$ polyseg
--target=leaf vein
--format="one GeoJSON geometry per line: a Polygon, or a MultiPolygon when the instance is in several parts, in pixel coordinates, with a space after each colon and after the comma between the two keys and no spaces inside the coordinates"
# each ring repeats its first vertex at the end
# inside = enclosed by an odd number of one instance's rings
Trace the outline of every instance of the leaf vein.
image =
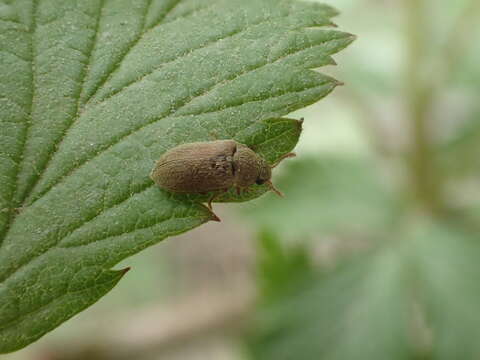
{"type": "MultiPolygon", "coordinates": [[[[66,249],[74,249],[85,246],[88,246],[92,244],[104,241],[108,239],[116,237],[125,235],[129,235],[137,231],[141,230],[145,230],[158,225],[167,223],[171,221],[187,219],[205,219],[205,217],[195,216],[175,217],[173,215],[165,219],[161,219],[153,224],[149,224],[145,226],[136,227],[131,231],[124,232],[120,234],[109,235],[89,242],[85,244],[81,244],[70,246],[61,246],[61,248],[66,249]]],[[[171,232],[165,232],[166,235],[164,237],[169,237],[171,232]]]]}
{"type": "MultiPolygon", "coordinates": [[[[140,82],[145,78],[167,65],[183,59],[184,57],[188,56],[197,51],[204,50],[210,46],[215,45],[219,42],[233,37],[237,35],[247,31],[256,26],[261,25],[273,19],[268,18],[260,21],[253,22],[242,28],[237,30],[232,31],[223,35],[222,37],[214,39],[205,43],[198,47],[189,49],[180,54],[176,57],[169,61],[160,64],[140,77],[118,89],[107,96],[94,105],[99,105],[103,103],[112,97],[122,92],[131,86],[136,84],[140,82]]],[[[86,105],[90,104],[95,94],[90,97],[90,98],[86,103],[86,105]]],[[[288,14],[278,17],[278,19],[283,19],[289,16],[289,12],[288,14]]],[[[135,44],[134,44],[129,50],[130,52],[135,44]]],[[[203,9],[209,8],[208,6],[203,9]]],[[[115,71],[119,69],[117,68],[115,71]]]]}
{"type": "MultiPolygon", "coordinates": [[[[152,25],[150,27],[146,27],[146,24],[144,24],[144,31],[147,30],[148,30],[157,26],[160,24],[162,24],[165,19],[179,4],[183,0],[177,0],[175,1],[174,1],[161,17],[152,25]]],[[[151,2],[150,5],[148,6],[151,6],[151,2]]]]}
{"type": "MultiPolygon", "coordinates": [[[[80,293],[89,289],[88,287],[83,289],[74,290],[74,291],[67,289],[64,294],[53,298],[46,303],[38,307],[20,315],[20,316],[0,325],[0,332],[19,323],[25,318],[38,312],[49,306],[56,301],[60,301],[65,297],[70,294],[80,293]]],[[[102,285],[105,283],[99,283],[94,286],[102,285]]]]}
{"type": "Polygon", "coordinates": [[[6,49],[1,49],[0,52],[2,52],[4,53],[12,56],[15,57],[15,58],[27,63],[30,63],[30,59],[28,59],[24,58],[13,52],[6,49]]]}
{"type": "MultiPolygon", "coordinates": [[[[82,244],[77,246],[65,247],[60,248],[63,249],[71,249],[74,251],[77,247],[87,246],[91,244],[111,238],[124,235],[130,235],[138,231],[149,229],[159,225],[167,223],[171,221],[189,219],[199,219],[205,220],[205,217],[196,216],[174,217],[173,216],[166,219],[162,219],[159,221],[149,225],[142,227],[133,229],[132,231],[128,231],[121,234],[112,235],[107,237],[96,240],[87,244],[82,244]]],[[[70,292],[67,290],[64,294],[57,298],[53,299],[47,303],[29,312],[25,313],[9,322],[5,323],[0,326],[0,331],[12,326],[21,321],[25,317],[49,305],[54,301],[64,296],[70,292]]],[[[48,253],[60,247],[54,246],[43,252],[31,258],[30,258],[28,262],[24,264],[6,277],[3,281],[5,284],[13,274],[32,263],[34,260],[39,259],[46,255],[48,253]]],[[[178,233],[178,231],[167,231],[162,234],[162,239],[174,235],[178,233]]],[[[78,290],[79,291],[86,290],[84,289],[78,290]]]]}
{"type": "Polygon", "coordinates": [[[48,248],[41,252],[37,254],[23,263],[18,263],[16,267],[12,269],[4,275],[3,279],[0,279],[0,283],[2,282],[6,282],[12,275],[26,266],[35,259],[45,254],[55,248],[59,244],[67,237],[75,231],[89,223],[107,210],[113,209],[137,195],[149,189],[152,185],[151,184],[146,187],[140,188],[137,192],[133,193],[129,193],[127,197],[122,199],[106,208],[101,212],[97,213],[90,217],[84,220],[76,227],[70,231],[64,236],[60,238],[48,248]]]}
{"type": "MultiPolygon", "coordinates": [[[[63,131],[62,135],[55,142],[53,146],[53,150],[48,153],[48,157],[39,171],[40,175],[36,177],[36,180],[30,185],[25,193],[28,194],[36,185],[41,179],[46,170],[50,164],[54,156],[57,152],[60,144],[61,144],[71,128],[79,117],[81,106],[81,96],[84,91],[84,84],[90,70],[92,57],[98,42],[98,38],[100,23],[105,5],[105,0],[101,0],[99,14],[96,20],[95,29],[95,35],[92,41],[92,43],[88,51],[88,56],[83,69],[80,82],[73,78],[71,80],[80,84],[79,88],[75,114],[72,118],[70,122],[63,131]]],[[[25,195],[24,199],[22,199],[24,207],[27,196],[25,195]]]]}
{"type": "MultiPolygon", "coordinates": [[[[15,178],[15,192],[12,198],[12,204],[11,208],[16,208],[20,201],[17,201],[20,176],[22,161],[25,152],[31,126],[34,103],[35,91],[35,74],[36,68],[35,64],[36,54],[36,50],[34,38],[36,33],[36,16],[38,4],[38,0],[32,0],[32,19],[29,32],[31,41],[30,44],[30,56],[31,80],[32,90],[31,90],[28,114],[25,118],[26,119],[24,129],[22,136],[22,149],[18,157],[15,178]]],[[[10,211],[6,225],[2,234],[0,234],[0,248],[6,236],[16,215],[13,211],[10,211]]]]}
{"type": "MultiPolygon", "coordinates": [[[[146,27],[146,18],[150,9],[153,0],[149,0],[148,6],[143,18],[143,30],[135,40],[128,46],[115,64],[113,64],[111,71],[105,76],[103,80],[98,83],[93,90],[91,95],[85,100],[85,104],[89,104],[90,102],[95,96],[113,76],[117,71],[120,67],[126,57],[139,42],[143,39],[145,35],[159,26],[162,25],[162,19],[158,22],[149,28],[146,27]]],[[[166,13],[165,17],[168,15],[166,13]]]]}

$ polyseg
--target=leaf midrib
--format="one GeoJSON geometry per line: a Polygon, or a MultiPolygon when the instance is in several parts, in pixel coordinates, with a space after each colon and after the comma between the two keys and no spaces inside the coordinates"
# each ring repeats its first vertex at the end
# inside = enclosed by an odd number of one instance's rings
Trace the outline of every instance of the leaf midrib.
{"type": "Polygon", "coordinates": [[[47,158],[39,172],[42,174],[38,176],[35,179],[25,190],[23,198],[18,200],[22,203],[22,207],[26,206],[29,197],[32,191],[40,180],[45,172],[48,168],[54,156],[58,151],[59,146],[67,135],[70,129],[79,117],[81,106],[82,95],[85,90],[84,86],[90,70],[92,57],[98,42],[99,28],[106,2],[106,0],[100,0],[99,10],[94,29],[95,34],[89,49],[87,50],[87,54],[83,54],[87,58],[84,64],[80,81],[72,79],[74,81],[80,83],[77,98],[75,114],[69,124],[68,123],[61,135],[53,144],[53,148],[55,150],[48,153],[47,158]]]}
{"type": "Polygon", "coordinates": [[[23,161],[32,121],[32,114],[34,105],[35,89],[35,66],[36,52],[37,52],[34,39],[36,32],[37,25],[36,22],[36,16],[38,4],[38,0],[32,0],[32,18],[28,33],[30,34],[30,53],[31,57],[30,61],[31,75],[31,94],[29,107],[25,119],[25,128],[23,132],[22,147],[21,145],[22,150],[19,154],[17,164],[15,178],[15,190],[11,198],[8,219],[5,225],[3,232],[0,236],[0,249],[7,235],[16,216],[15,212],[15,208],[18,208],[22,200],[18,199],[18,191],[19,187],[20,173],[23,167],[23,161]]]}

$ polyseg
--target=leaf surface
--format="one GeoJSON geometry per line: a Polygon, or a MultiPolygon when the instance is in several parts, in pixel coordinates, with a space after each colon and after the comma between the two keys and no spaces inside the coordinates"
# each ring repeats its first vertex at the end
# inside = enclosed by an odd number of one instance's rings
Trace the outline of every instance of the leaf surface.
{"type": "MultiPolygon", "coordinates": [[[[148,176],[155,161],[164,151],[181,143],[228,138],[236,139],[254,147],[271,162],[294,147],[300,133],[299,122],[282,117],[290,112],[317,101],[332,91],[339,82],[310,69],[333,63],[331,56],[354,40],[351,35],[327,28],[336,12],[325,5],[273,0],[222,1],[176,0],[17,0],[0,4],[0,182],[0,352],[9,352],[27,345],[99,299],[119,281],[125,270],[110,270],[119,261],[167,237],[186,231],[213,219],[211,212],[199,202],[202,196],[176,196],[156,188],[148,176]]],[[[222,201],[239,201],[257,196],[266,190],[258,187],[244,199],[229,193],[222,201]]]]}

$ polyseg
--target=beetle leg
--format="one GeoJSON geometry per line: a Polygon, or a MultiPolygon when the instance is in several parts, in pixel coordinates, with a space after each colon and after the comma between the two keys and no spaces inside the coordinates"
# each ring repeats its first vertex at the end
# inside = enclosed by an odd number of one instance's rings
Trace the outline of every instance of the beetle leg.
{"type": "Polygon", "coordinates": [[[216,199],[221,195],[227,192],[228,190],[229,189],[225,189],[217,192],[212,195],[208,202],[208,206],[209,210],[212,210],[212,202],[216,199]]]}
{"type": "Polygon", "coordinates": [[[210,211],[211,210],[212,212],[212,203],[217,196],[218,198],[219,193],[214,193],[216,194],[213,194],[210,198],[208,202],[208,205],[207,205],[210,211]]]}
{"type": "Polygon", "coordinates": [[[212,215],[212,219],[210,220],[220,222],[221,220],[213,211],[212,206],[212,202],[221,195],[227,192],[228,190],[229,189],[225,189],[217,192],[212,195],[207,204],[208,204],[207,207],[211,213],[212,215]]]}
{"type": "Polygon", "coordinates": [[[296,155],[296,154],[292,152],[293,153],[289,153],[285,154],[271,166],[271,168],[275,168],[276,166],[280,164],[280,162],[287,158],[295,157],[296,155]]]}

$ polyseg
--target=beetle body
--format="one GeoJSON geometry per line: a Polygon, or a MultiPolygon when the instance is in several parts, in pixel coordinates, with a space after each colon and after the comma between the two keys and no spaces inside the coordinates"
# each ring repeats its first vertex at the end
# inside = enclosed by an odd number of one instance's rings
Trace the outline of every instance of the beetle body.
{"type": "Polygon", "coordinates": [[[246,146],[233,140],[218,140],[216,141],[189,143],[177,146],[163,154],[152,171],[151,177],[159,187],[175,193],[204,193],[212,191],[225,191],[233,187],[240,189],[245,188],[256,183],[262,184],[271,180],[271,167],[263,158],[246,146]]]}

